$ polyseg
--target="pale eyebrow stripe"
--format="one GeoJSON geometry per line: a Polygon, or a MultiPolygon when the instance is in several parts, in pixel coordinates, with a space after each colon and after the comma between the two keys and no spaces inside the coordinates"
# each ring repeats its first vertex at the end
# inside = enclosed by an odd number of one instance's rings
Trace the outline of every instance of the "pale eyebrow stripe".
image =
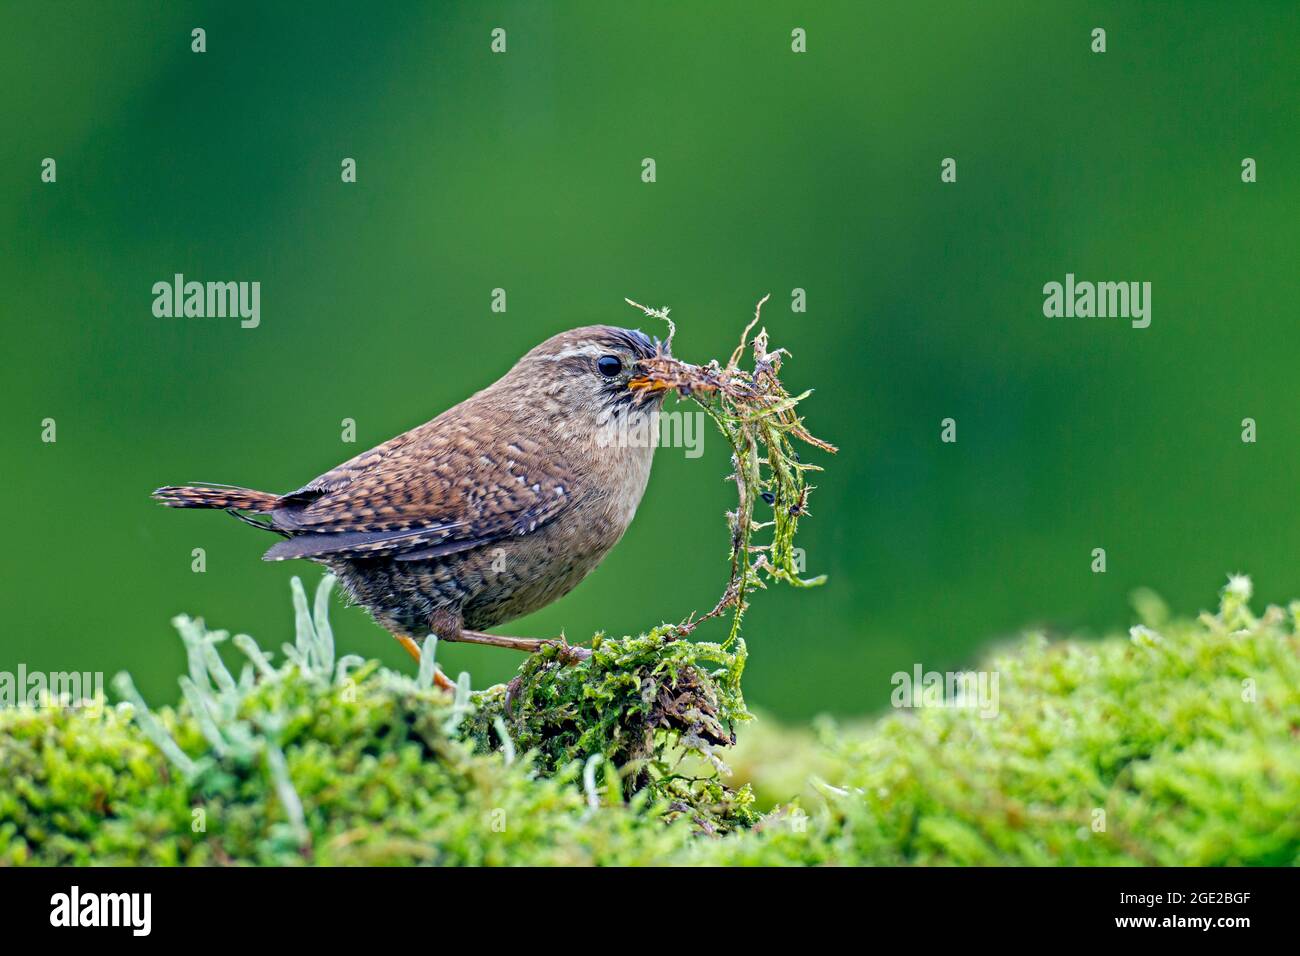
{"type": "Polygon", "coordinates": [[[610,350],[593,345],[579,347],[570,349],[551,355],[543,356],[551,361],[558,361],[574,357],[593,357],[605,354],[610,350]]]}

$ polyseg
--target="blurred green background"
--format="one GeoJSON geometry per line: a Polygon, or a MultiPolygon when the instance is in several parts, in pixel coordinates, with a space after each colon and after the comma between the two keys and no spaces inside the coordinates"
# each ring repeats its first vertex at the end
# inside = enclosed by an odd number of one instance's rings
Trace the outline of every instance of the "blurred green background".
{"type": "MultiPolygon", "coordinates": [[[[810,428],[843,448],[822,479],[802,534],[810,572],[831,575],[824,590],[761,593],[747,621],[750,702],[789,718],[882,707],[893,671],[969,665],[981,646],[1028,625],[1096,631],[1130,622],[1129,591],[1147,584],[1185,612],[1212,604],[1227,571],[1251,571],[1263,600],[1300,597],[1297,363],[1297,4],[782,3],[435,3],[322,9],[298,4],[6,3],[0,16],[0,267],[5,341],[3,606],[0,610],[0,669],[132,671],[148,698],[172,701],[184,656],[168,618],[184,610],[277,647],[290,632],[289,576],[320,577],[315,565],[260,562],[271,540],[219,514],[166,512],[147,497],[158,484],[204,480],[287,492],[352,454],[425,420],[496,378],[527,348],[559,330],[596,321],[653,327],[621,299],[672,306],[682,358],[725,356],[762,293],[773,341],[790,349],[789,386],[818,388],[804,408],[810,428]],[[1120,319],[1044,319],[1041,286],[1069,272],[1082,279],[1152,281],[1152,326],[1139,332],[1120,319]],[[235,319],[154,319],[151,286],[179,272],[192,279],[261,281],[262,326],[243,331],[235,319]],[[957,419],[958,443],[939,442],[941,418],[957,419]],[[958,182],[940,183],[940,160],[957,158],[958,182]],[[507,29],[508,53],[489,52],[492,28],[507,29]],[[358,183],[340,182],[342,158],[358,160],[358,183]],[[1258,420],[1258,444],[1239,440],[1245,416],[1258,420]],[[208,53],[191,53],[191,28],[206,29],[208,53]],[[508,313],[489,311],[493,288],[507,289],[508,313]],[[1108,573],[1090,573],[1094,547],[1108,551],[1108,573]],[[1094,26],[1107,29],[1107,53],[1089,51],[1094,26]],[[40,163],[57,159],[58,183],[40,183],[40,163]],[[1258,160],[1258,183],[1240,182],[1245,156],[1258,160]],[[791,53],[792,28],[807,30],[808,53],[791,53]],[[357,444],[341,443],[341,419],[357,420],[357,444]],[[41,443],[43,418],[57,420],[57,444],[41,443]],[[790,311],[793,288],[807,289],[807,313],[790,311]],[[656,159],[658,182],[641,182],[642,158],[656,159]],[[191,573],[194,547],[207,549],[207,573],[191,573]]],[[[712,606],[725,580],[726,452],[712,433],[699,460],[662,449],[636,523],[601,568],[566,600],[502,630],[538,636],[630,631],[712,606]]],[[[334,612],[343,649],[409,666],[404,654],[359,608],[334,612]]],[[[507,677],[520,659],[497,649],[443,647],[439,659],[481,685],[507,677]]]]}

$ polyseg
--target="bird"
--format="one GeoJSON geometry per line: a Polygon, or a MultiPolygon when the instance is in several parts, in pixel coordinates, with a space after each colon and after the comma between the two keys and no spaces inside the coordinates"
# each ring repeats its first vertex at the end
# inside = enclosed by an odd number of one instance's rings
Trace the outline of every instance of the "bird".
{"type": "MultiPolygon", "coordinates": [[[[215,483],[159,487],[152,496],[169,507],[225,510],[240,520],[281,537],[263,556],[268,561],[307,559],[332,571],[351,603],[363,606],[418,661],[421,655],[416,635],[533,652],[554,644],[572,661],[591,653],[559,639],[520,638],[484,633],[560,599],[596,568],[629,528],[647,485],[658,435],[658,416],[668,388],[646,374],[645,360],[669,354],[667,347],[639,330],[596,324],[556,334],[528,351],[500,379],[425,423],[361,453],[286,495],[215,483]]],[[[451,683],[436,670],[440,687],[451,683]]]]}

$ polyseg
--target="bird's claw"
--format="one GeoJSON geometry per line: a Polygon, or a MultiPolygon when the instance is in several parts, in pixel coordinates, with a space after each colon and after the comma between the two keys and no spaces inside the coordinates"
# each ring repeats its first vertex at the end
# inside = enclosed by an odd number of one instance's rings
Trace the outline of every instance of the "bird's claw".
{"type": "Polygon", "coordinates": [[[569,644],[564,637],[552,640],[544,641],[542,646],[555,649],[556,657],[563,663],[570,664],[579,662],[590,658],[592,653],[589,648],[569,644]]]}

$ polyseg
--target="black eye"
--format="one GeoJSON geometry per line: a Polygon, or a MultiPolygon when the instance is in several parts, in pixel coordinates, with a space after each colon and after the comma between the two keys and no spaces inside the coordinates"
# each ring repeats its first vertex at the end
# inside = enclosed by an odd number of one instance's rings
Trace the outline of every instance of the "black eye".
{"type": "Polygon", "coordinates": [[[622,369],[622,363],[620,359],[612,355],[605,355],[598,359],[596,364],[599,372],[606,378],[612,378],[617,375],[622,369]]]}

